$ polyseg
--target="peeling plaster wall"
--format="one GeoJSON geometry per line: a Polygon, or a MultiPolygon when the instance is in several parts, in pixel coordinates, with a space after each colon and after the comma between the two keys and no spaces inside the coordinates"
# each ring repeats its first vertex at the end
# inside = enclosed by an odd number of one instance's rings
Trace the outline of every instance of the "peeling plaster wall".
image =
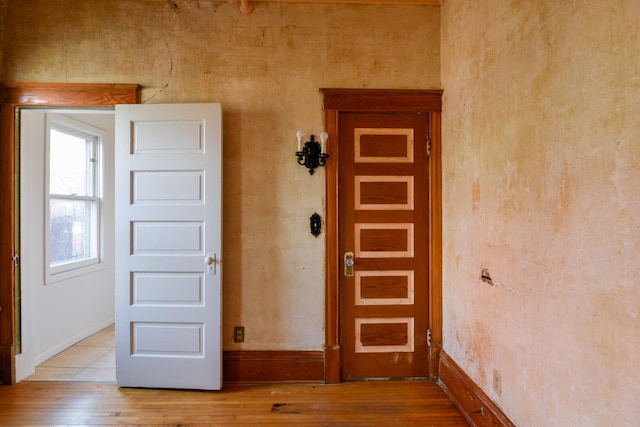
{"type": "Polygon", "coordinates": [[[442,77],[444,92],[443,129],[444,349],[503,409],[519,426],[637,426],[640,413],[640,196],[640,3],[636,0],[606,1],[446,0],[441,9],[442,77]],[[502,395],[493,391],[493,369],[502,375],[502,395]],[[494,280],[494,287],[480,281],[481,268],[488,268],[494,280]]]}
{"type": "Polygon", "coordinates": [[[439,7],[255,3],[252,15],[241,15],[236,2],[197,0],[23,0],[0,2],[4,9],[1,79],[8,81],[133,83],[143,85],[142,100],[147,103],[222,102],[224,122],[224,348],[228,350],[322,349],[324,312],[324,239],[311,237],[308,218],[315,212],[324,213],[324,171],[311,175],[295,162],[296,130],[317,134],[323,130],[321,87],[390,88],[440,88],[439,7]],[[246,343],[231,343],[234,325],[246,326],[246,343]]]}

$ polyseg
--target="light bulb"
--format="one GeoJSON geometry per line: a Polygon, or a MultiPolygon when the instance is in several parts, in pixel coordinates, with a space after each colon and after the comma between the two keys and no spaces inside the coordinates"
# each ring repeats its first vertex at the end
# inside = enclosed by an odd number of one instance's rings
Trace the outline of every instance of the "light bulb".
{"type": "Polygon", "coordinates": [[[300,130],[298,130],[296,134],[297,138],[297,151],[300,152],[302,148],[302,139],[304,135],[302,131],[300,130]]]}
{"type": "Polygon", "coordinates": [[[326,142],[328,138],[328,133],[324,132],[323,131],[320,135],[321,145],[321,152],[324,153],[326,152],[326,142]]]}

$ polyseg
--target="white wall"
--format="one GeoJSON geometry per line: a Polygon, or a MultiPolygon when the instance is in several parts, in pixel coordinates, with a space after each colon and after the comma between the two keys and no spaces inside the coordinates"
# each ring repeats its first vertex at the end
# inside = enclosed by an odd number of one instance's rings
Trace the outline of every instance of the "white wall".
{"type": "Polygon", "coordinates": [[[114,322],[114,176],[114,116],[112,111],[97,110],[82,112],[76,110],[63,112],[68,116],[107,131],[102,143],[104,166],[103,241],[104,267],[90,273],[51,283],[45,284],[44,245],[45,221],[44,217],[45,165],[45,115],[52,110],[37,109],[29,110],[23,109],[21,113],[20,160],[20,200],[22,319],[22,353],[17,358],[17,377],[18,381],[32,374],[36,365],[93,333],[114,322]]]}

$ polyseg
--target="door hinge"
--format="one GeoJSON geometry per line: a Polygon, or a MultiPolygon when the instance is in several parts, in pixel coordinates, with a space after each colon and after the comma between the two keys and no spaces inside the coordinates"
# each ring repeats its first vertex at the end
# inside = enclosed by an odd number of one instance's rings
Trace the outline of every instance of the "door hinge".
{"type": "Polygon", "coordinates": [[[430,156],[431,152],[431,141],[430,137],[427,137],[426,144],[426,152],[427,156],[430,156]]]}
{"type": "Polygon", "coordinates": [[[15,266],[18,267],[20,263],[20,258],[18,254],[14,254],[12,257],[12,261],[13,261],[15,266]]]}
{"type": "Polygon", "coordinates": [[[427,346],[430,347],[431,347],[432,343],[432,336],[431,329],[427,329],[426,336],[427,334],[427,346]]]}

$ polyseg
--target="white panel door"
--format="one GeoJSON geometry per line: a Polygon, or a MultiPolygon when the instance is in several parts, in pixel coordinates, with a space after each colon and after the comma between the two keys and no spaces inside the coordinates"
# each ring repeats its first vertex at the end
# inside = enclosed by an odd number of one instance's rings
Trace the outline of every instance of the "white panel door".
{"type": "Polygon", "coordinates": [[[118,386],[218,390],[222,387],[221,364],[221,215],[221,159],[222,149],[221,108],[219,104],[165,104],[161,105],[117,105],[116,110],[116,375],[118,386]]]}

